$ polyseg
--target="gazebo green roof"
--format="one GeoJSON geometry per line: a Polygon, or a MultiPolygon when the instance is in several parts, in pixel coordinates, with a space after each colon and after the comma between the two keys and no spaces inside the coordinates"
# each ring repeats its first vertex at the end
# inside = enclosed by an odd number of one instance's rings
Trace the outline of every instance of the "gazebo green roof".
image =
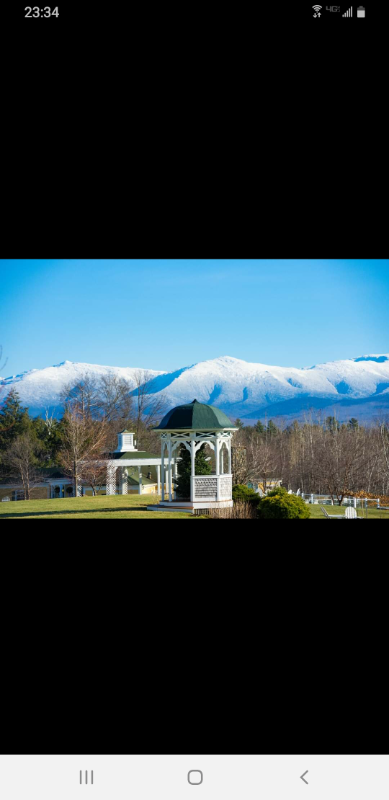
{"type": "Polygon", "coordinates": [[[213,406],[200,403],[195,399],[192,403],[184,404],[176,407],[169,411],[162,420],[158,427],[153,430],[218,430],[227,428],[236,430],[234,425],[224,412],[213,406]]]}

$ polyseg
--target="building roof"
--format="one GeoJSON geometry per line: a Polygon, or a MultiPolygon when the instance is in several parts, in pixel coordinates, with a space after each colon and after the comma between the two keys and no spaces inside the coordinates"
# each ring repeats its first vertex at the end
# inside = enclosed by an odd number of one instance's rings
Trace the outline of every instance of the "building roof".
{"type": "Polygon", "coordinates": [[[58,478],[68,478],[71,483],[72,478],[61,469],[57,467],[41,467],[39,470],[43,477],[51,479],[58,478]]]}
{"type": "Polygon", "coordinates": [[[143,451],[131,451],[127,452],[115,451],[115,452],[108,454],[108,458],[112,460],[126,459],[141,460],[145,461],[146,466],[148,462],[147,459],[160,459],[161,456],[149,452],[143,451]]]}
{"type": "MultiPolygon", "coordinates": [[[[37,469],[38,476],[40,476],[42,485],[50,480],[65,480],[72,484],[72,478],[70,477],[63,471],[57,467],[41,467],[37,469]]],[[[0,486],[18,486],[22,484],[22,481],[16,476],[5,476],[0,478],[0,486]]]]}
{"type": "Polygon", "coordinates": [[[166,414],[159,425],[155,430],[218,430],[227,428],[237,430],[230,419],[219,409],[210,405],[200,403],[195,399],[192,403],[180,405],[174,408],[166,414]]]}
{"type": "MultiPolygon", "coordinates": [[[[142,485],[155,485],[157,482],[144,476],[142,476],[142,485]]],[[[129,485],[138,486],[139,486],[139,480],[138,480],[133,476],[129,476],[127,477],[128,483],[129,485]]]]}

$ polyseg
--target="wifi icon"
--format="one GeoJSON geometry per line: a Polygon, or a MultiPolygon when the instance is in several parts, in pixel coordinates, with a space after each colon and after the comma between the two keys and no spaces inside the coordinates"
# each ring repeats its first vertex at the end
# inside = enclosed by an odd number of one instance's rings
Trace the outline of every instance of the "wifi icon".
{"type": "Polygon", "coordinates": [[[315,12],[317,13],[321,10],[322,6],[320,5],[315,5],[312,7],[315,12]]]}

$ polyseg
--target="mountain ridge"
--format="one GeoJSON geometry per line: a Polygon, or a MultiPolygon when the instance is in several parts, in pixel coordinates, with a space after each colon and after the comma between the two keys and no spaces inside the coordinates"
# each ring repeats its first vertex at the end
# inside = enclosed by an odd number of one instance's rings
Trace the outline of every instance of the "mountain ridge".
{"type": "Polygon", "coordinates": [[[59,394],[66,384],[75,385],[84,373],[98,378],[108,373],[127,379],[132,394],[136,394],[135,373],[140,370],[151,375],[150,394],[165,394],[168,408],[192,401],[194,396],[201,402],[215,405],[234,418],[238,416],[251,425],[255,419],[279,415],[288,419],[301,417],[311,408],[324,410],[332,408],[341,420],[358,407],[361,420],[371,420],[375,415],[389,412],[389,354],[369,354],[362,356],[317,364],[307,367],[282,367],[225,356],[198,362],[172,371],[161,371],[132,367],[119,367],[68,361],[40,369],[33,369],[0,380],[7,393],[12,387],[18,391],[22,404],[28,407],[34,417],[48,409],[57,416],[63,412],[59,394]]]}

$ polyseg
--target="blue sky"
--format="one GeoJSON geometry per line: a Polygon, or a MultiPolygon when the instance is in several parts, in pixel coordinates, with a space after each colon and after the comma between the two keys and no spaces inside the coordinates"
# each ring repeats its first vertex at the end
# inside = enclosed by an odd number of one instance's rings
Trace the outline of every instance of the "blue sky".
{"type": "Polygon", "coordinates": [[[368,354],[389,352],[389,260],[317,260],[227,261],[35,260],[2,260],[0,264],[0,343],[9,362],[0,371],[4,378],[34,368],[42,368],[67,360],[108,365],[141,367],[168,371],[218,356],[229,355],[249,361],[285,366],[310,366],[317,363],[368,354]]]}

